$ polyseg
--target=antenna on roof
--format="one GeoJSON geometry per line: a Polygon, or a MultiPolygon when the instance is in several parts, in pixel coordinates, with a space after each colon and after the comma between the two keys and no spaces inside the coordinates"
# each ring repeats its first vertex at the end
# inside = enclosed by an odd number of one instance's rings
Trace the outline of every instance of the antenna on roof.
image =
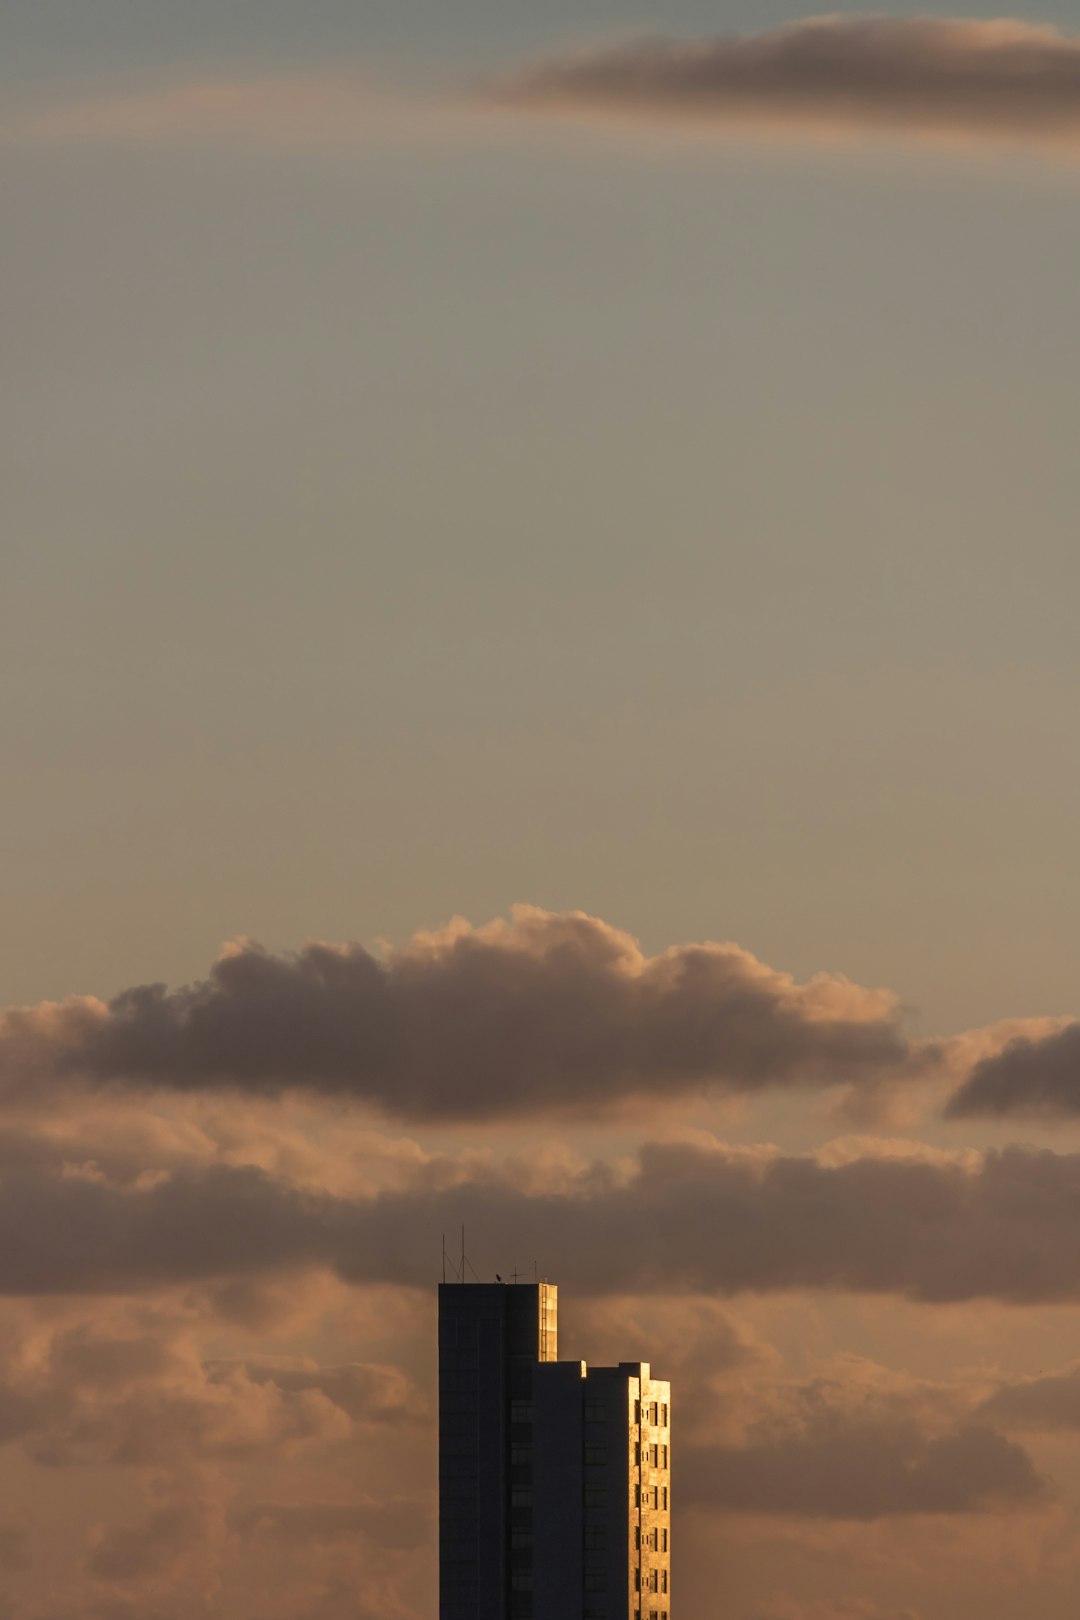
{"type": "Polygon", "coordinates": [[[471,1272],[475,1281],[480,1282],[478,1274],[467,1257],[465,1249],[465,1228],[462,1224],[461,1233],[461,1264],[459,1280],[463,1284],[466,1279],[466,1267],[471,1272]]]}

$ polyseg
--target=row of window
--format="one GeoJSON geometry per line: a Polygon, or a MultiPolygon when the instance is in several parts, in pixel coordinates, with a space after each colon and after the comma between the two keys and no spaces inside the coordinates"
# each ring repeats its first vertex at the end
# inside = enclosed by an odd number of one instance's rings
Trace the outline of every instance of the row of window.
{"type": "MultiPolygon", "coordinates": [[[[511,1590],[516,1593],[531,1593],[534,1589],[534,1579],[532,1570],[516,1570],[511,1572],[511,1590]]],[[[584,1577],[584,1592],[594,1596],[607,1590],[607,1575],[601,1571],[586,1571],[584,1577]]],[[[660,1595],[666,1595],[669,1589],[667,1571],[654,1572],[652,1583],[646,1585],[645,1590],[660,1595]],[[657,1574],[663,1579],[657,1581],[657,1574]]],[[[654,1610],[650,1610],[650,1620],[668,1620],[667,1612],[654,1610]]],[[[635,1620],[640,1620],[640,1610],[635,1610],[635,1620]]],[[[587,1616],[594,1611],[585,1610],[587,1616]]],[[[635,1590],[641,1589],[635,1584],[635,1590]]]]}
{"type": "MultiPolygon", "coordinates": [[[[638,1443],[635,1453],[635,1465],[668,1470],[670,1463],[670,1448],[666,1445],[643,1446],[638,1443]]],[[[584,1461],[587,1466],[607,1467],[608,1462],[608,1447],[587,1442],[584,1447],[584,1461]]],[[[528,1443],[512,1442],[510,1459],[513,1466],[527,1466],[533,1462],[533,1448],[528,1443]]],[[[467,1444],[463,1439],[444,1442],[444,1455],[454,1455],[467,1449],[467,1444]]],[[[471,1444],[475,1450],[475,1439],[471,1444]]]]}
{"type": "MultiPolygon", "coordinates": [[[[666,1554],[669,1549],[669,1533],[667,1527],[655,1527],[643,1536],[640,1528],[635,1528],[634,1545],[636,1550],[643,1550],[666,1554]]],[[[607,1526],[603,1524],[586,1524],[584,1528],[584,1546],[586,1550],[598,1551],[607,1549],[607,1526]]],[[[533,1548],[534,1540],[532,1530],[515,1526],[511,1531],[511,1547],[516,1550],[527,1550],[533,1548]]],[[[452,1536],[445,1539],[453,1540],[452,1536]]]]}
{"type": "MultiPolygon", "coordinates": [[[[667,1470],[670,1465],[670,1448],[667,1444],[642,1445],[638,1443],[635,1449],[635,1465],[667,1470]]],[[[607,1466],[608,1452],[606,1446],[586,1443],[584,1450],[584,1461],[588,1466],[607,1466]]],[[[522,1457],[522,1461],[531,1460],[527,1457],[522,1457]]]]}
{"type": "MultiPolygon", "coordinates": [[[[643,1406],[641,1401],[635,1402],[634,1419],[635,1424],[645,1423],[655,1427],[666,1428],[669,1424],[669,1407],[667,1403],[648,1402],[643,1406]]],[[[529,1399],[513,1399],[511,1403],[510,1415],[512,1423],[531,1423],[533,1419],[533,1405],[529,1399]]],[[[602,1402],[587,1400],[584,1406],[584,1420],[589,1423],[606,1423],[610,1417],[609,1408],[602,1402]]]]}
{"type": "MultiPolygon", "coordinates": [[[[608,1591],[608,1577],[604,1571],[584,1571],[583,1587],[586,1594],[594,1595],[608,1591]]],[[[511,1591],[518,1593],[531,1593],[534,1589],[534,1578],[532,1570],[520,1569],[511,1572],[511,1591]]],[[[652,1585],[646,1584],[645,1590],[666,1594],[668,1590],[666,1571],[662,1571],[662,1584],[656,1584],[655,1577],[652,1585]]],[[[656,1615],[656,1611],[651,1611],[650,1620],[656,1615]]],[[[635,1611],[638,1620],[640,1620],[640,1611],[635,1611]]],[[[663,1616],[663,1620],[667,1620],[666,1611],[663,1616]]],[[[586,1609],[586,1614],[593,1612],[586,1609]]]]}
{"type": "MultiPolygon", "coordinates": [[[[641,1486],[634,1486],[634,1505],[660,1511],[667,1511],[669,1507],[669,1487],[646,1487],[643,1493],[641,1486]]],[[[533,1489],[530,1485],[516,1484],[511,1487],[511,1506],[515,1508],[531,1508],[534,1502],[533,1489]]],[[[585,1507],[600,1508],[608,1505],[608,1492],[606,1487],[587,1485],[584,1490],[584,1503],[585,1507]]]]}
{"type": "MultiPolygon", "coordinates": [[[[670,1448],[667,1444],[642,1445],[638,1443],[635,1449],[635,1465],[667,1470],[670,1465],[670,1448]]],[[[605,1446],[586,1442],[584,1449],[584,1461],[587,1466],[607,1466],[608,1458],[608,1450],[605,1446]]],[[[531,1447],[514,1445],[511,1452],[511,1461],[524,1463],[531,1461],[531,1447]]]]}

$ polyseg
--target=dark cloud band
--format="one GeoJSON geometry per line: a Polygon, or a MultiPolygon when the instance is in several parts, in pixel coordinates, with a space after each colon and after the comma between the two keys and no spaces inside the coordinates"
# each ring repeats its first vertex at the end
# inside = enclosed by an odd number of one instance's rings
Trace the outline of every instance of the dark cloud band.
{"type": "Polygon", "coordinates": [[[746,1514],[784,1514],[804,1518],[870,1521],[889,1516],[965,1513],[1017,1505],[1036,1505],[1046,1500],[1049,1491],[1023,1448],[984,1425],[971,1424],[939,1436],[926,1435],[913,1421],[883,1423],[849,1418],[820,1425],[816,1431],[763,1438],[741,1447],[705,1446],[688,1448],[680,1461],[680,1491],[692,1504],[746,1514]]]}
{"type": "Polygon", "coordinates": [[[1022,1037],[1010,1042],[1000,1051],[980,1061],[948,1103],[947,1113],[950,1118],[985,1116],[1075,1117],[1080,1115],[1080,1023],[1073,1023],[1041,1037],[1022,1037]]]}
{"type": "Polygon", "coordinates": [[[692,41],[657,39],[535,63],[501,87],[501,97],[513,104],[555,111],[624,116],[639,121],[690,119],[718,124],[781,124],[825,128],[881,128],[919,133],[1075,139],[1080,133],[1080,40],[1049,27],[1008,20],[823,16],[757,34],[692,41]]]}
{"type": "Polygon", "coordinates": [[[1080,1156],[1008,1149],[976,1164],[868,1157],[831,1167],[812,1159],[680,1145],[651,1145],[627,1180],[595,1167],[558,1194],[531,1193],[494,1171],[448,1189],[423,1186],[359,1200],[300,1190],[259,1170],[221,1165],[181,1170],[145,1186],[118,1186],[62,1165],[7,1173],[0,1182],[0,1292],[15,1294],[105,1293],[316,1266],[330,1267],[349,1282],[431,1285],[437,1269],[439,1233],[466,1221],[478,1265],[504,1266],[537,1255],[569,1292],[721,1295],[803,1289],[892,1294],[934,1304],[985,1298],[1020,1304],[1080,1301],[1080,1156]]]}
{"type": "Polygon", "coordinates": [[[897,1073],[917,1060],[901,1028],[895,997],[823,974],[801,985],[733,945],[687,945],[647,958],[631,937],[592,917],[519,908],[511,921],[474,929],[460,923],[380,958],[359,946],[311,945],[293,956],[273,956],[246,942],[228,949],[202,983],[170,992],[162,984],[134,987],[107,1003],[83,999],[13,1011],[0,1020],[0,1076],[11,1091],[63,1078],[183,1090],[229,1088],[264,1096],[292,1088],[349,1096],[402,1118],[477,1119],[565,1110],[594,1113],[628,1100],[657,1099],[707,1084],[745,1092],[772,1085],[855,1083],[897,1073]]]}

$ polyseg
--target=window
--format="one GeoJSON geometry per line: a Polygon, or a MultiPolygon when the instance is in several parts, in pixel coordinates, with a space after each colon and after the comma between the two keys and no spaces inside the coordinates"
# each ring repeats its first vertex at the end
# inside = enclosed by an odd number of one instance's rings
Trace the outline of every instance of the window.
{"type": "Polygon", "coordinates": [[[533,1592],[533,1576],[531,1570],[512,1570],[511,1575],[511,1590],[517,1592],[533,1592]]]}
{"type": "Polygon", "coordinates": [[[533,1547],[533,1536],[531,1531],[523,1529],[511,1528],[511,1548],[520,1550],[529,1549],[533,1547]]]}
{"type": "Polygon", "coordinates": [[[661,1406],[661,1426],[665,1427],[669,1427],[669,1407],[666,1403],[661,1406]]]}
{"type": "Polygon", "coordinates": [[[634,1503],[635,1507],[640,1508],[641,1504],[641,1490],[640,1485],[635,1485],[634,1490],[634,1503]]]}
{"type": "Polygon", "coordinates": [[[606,1526],[602,1524],[586,1524],[584,1531],[584,1545],[587,1550],[601,1550],[606,1548],[607,1544],[606,1526]]]}
{"type": "Polygon", "coordinates": [[[634,1573],[634,1591],[641,1591],[641,1574],[640,1569],[635,1568],[634,1573]]]}
{"type": "Polygon", "coordinates": [[[641,1443],[637,1442],[635,1445],[634,1456],[634,1462],[635,1466],[640,1466],[642,1461],[642,1455],[643,1449],[641,1443]]]}
{"type": "Polygon", "coordinates": [[[584,1492],[584,1506],[589,1507],[606,1507],[608,1498],[606,1486],[586,1486],[584,1492]]]}
{"type": "Polygon", "coordinates": [[[529,1444],[512,1443],[511,1448],[511,1465],[526,1465],[532,1463],[532,1448],[529,1444]]]}
{"type": "Polygon", "coordinates": [[[666,1553],[669,1549],[668,1542],[668,1531],[665,1527],[661,1532],[661,1548],[660,1550],[666,1553]]]}
{"type": "Polygon", "coordinates": [[[652,1402],[649,1409],[649,1422],[655,1426],[658,1422],[658,1403],[652,1402]]]}
{"type": "Polygon", "coordinates": [[[635,1400],[634,1404],[633,1421],[636,1424],[640,1424],[641,1418],[641,1403],[639,1400],[635,1400]]]}
{"type": "Polygon", "coordinates": [[[634,1548],[639,1551],[641,1546],[641,1534],[640,1527],[635,1527],[634,1534],[634,1548]]]}
{"type": "Polygon", "coordinates": [[[516,1399],[511,1401],[511,1422],[516,1423],[531,1423],[533,1416],[532,1402],[526,1400],[516,1399]]]}
{"type": "Polygon", "coordinates": [[[669,1466],[669,1448],[666,1444],[659,1448],[661,1454],[660,1461],[660,1466],[666,1470],[669,1466]]]}
{"type": "Polygon", "coordinates": [[[603,1403],[592,1401],[586,1401],[584,1411],[585,1422],[607,1422],[607,1408],[603,1403]]]}
{"type": "Polygon", "coordinates": [[[657,1445],[653,1445],[650,1449],[650,1458],[652,1466],[656,1467],[660,1466],[661,1448],[657,1445]]]}
{"type": "Polygon", "coordinates": [[[648,1535],[648,1545],[650,1550],[655,1551],[659,1551],[659,1531],[654,1527],[648,1535]]]}
{"type": "Polygon", "coordinates": [[[654,1570],[650,1572],[649,1578],[648,1591],[657,1592],[660,1590],[659,1583],[659,1575],[658,1571],[654,1570]]]}
{"type": "Polygon", "coordinates": [[[654,1510],[660,1508],[660,1492],[659,1488],[654,1486],[651,1490],[650,1495],[650,1505],[654,1510]]]}
{"type": "Polygon", "coordinates": [[[521,1508],[531,1508],[533,1504],[533,1493],[531,1487],[523,1486],[512,1486],[511,1493],[511,1506],[521,1508]]]}
{"type": "Polygon", "coordinates": [[[586,1465],[595,1466],[605,1466],[607,1462],[607,1447],[589,1444],[585,1445],[584,1452],[584,1460],[586,1465]]]}
{"type": "Polygon", "coordinates": [[[668,1487],[664,1486],[662,1490],[662,1506],[664,1510],[667,1510],[669,1505],[669,1496],[668,1487]]]}
{"type": "Polygon", "coordinates": [[[445,1458],[475,1455],[477,1448],[477,1437],[475,1433],[462,1435],[449,1435],[444,1433],[441,1439],[440,1450],[441,1456],[445,1458]]]}
{"type": "Polygon", "coordinates": [[[605,1591],[607,1586],[607,1577],[605,1571],[594,1571],[586,1570],[584,1577],[584,1588],[586,1592],[596,1593],[605,1591]]]}
{"type": "Polygon", "coordinates": [[[660,1591],[665,1594],[668,1592],[668,1572],[665,1568],[660,1571],[660,1591]]]}

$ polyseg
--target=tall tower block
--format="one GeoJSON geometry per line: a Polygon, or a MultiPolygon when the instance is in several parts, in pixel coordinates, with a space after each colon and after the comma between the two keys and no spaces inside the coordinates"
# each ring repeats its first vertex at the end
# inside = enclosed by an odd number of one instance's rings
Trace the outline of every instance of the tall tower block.
{"type": "Polygon", "coordinates": [[[439,1288],[440,1620],[509,1620],[531,1616],[531,1588],[532,1564],[532,1383],[534,1366],[557,1358],[557,1287],[549,1284],[449,1284],[439,1288]]]}
{"type": "Polygon", "coordinates": [[[554,1285],[443,1284],[439,1296],[440,1441],[440,1620],[670,1620],[670,1387],[641,1362],[589,1368],[583,1361],[557,1361],[557,1293],[554,1285]]]}

